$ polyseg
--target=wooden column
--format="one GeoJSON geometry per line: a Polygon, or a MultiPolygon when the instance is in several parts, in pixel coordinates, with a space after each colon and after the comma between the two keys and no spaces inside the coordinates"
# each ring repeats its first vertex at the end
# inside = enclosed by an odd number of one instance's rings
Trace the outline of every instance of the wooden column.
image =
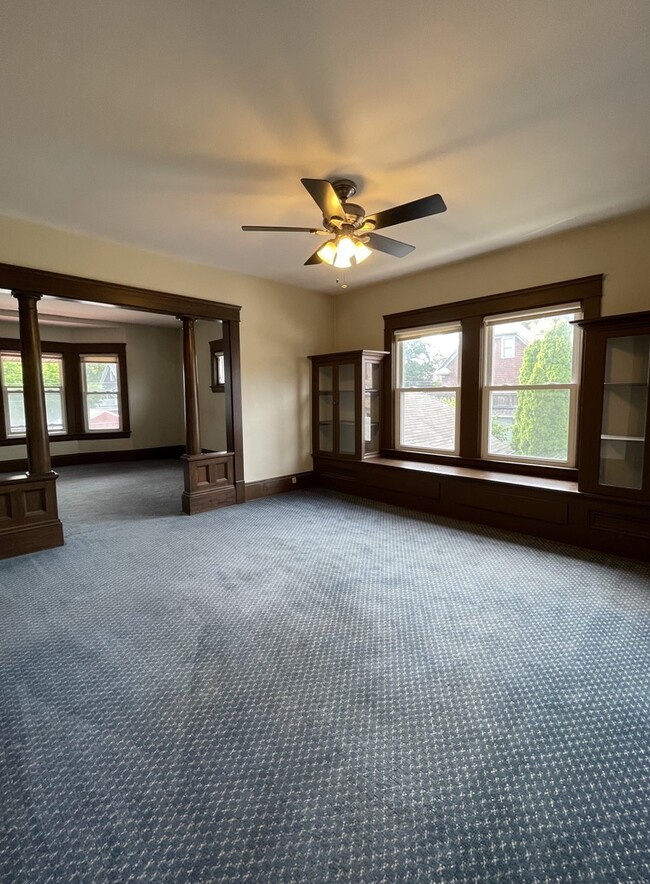
{"type": "Polygon", "coordinates": [[[26,438],[28,461],[28,475],[0,477],[0,559],[60,546],[64,543],[62,526],[58,513],[56,490],[57,475],[51,468],[50,452],[41,364],[41,347],[36,304],[42,295],[33,292],[13,291],[13,296],[18,300],[26,428],[26,438]]]}
{"type": "Polygon", "coordinates": [[[183,322],[183,355],[186,429],[186,453],[183,457],[184,465],[184,491],[182,497],[182,509],[188,516],[234,503],[236,498],[233,471],[233,453],[203,453],[200,436],[198,393],[198,370],[194,330],[195,318],[182,315],[178,317],[183,322]]]}
{"type": "Polygon", "coordinates": [[[29,476],[42,476],[51,472],[51,463],[44,390],[41,365],[41,348],[37,309],[37,303],[42,295],[31,292],[13,291],[13,296],[18,300],[25,414],[28,472],[29,476]]]}
{"type": "Polygon", "coordinates": [[[187,316],[181,316],[183,327],[183,353],[184,375],[185,407],[186,435],[186,454],[191,455],[197,455],[202,453],[200,434],[198,394],[198,377],[194,329],[195,319],[187,316]]]}

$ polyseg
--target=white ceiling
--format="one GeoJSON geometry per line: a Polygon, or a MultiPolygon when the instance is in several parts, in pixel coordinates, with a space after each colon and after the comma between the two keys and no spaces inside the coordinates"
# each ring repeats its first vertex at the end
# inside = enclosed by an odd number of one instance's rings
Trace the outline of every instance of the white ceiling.
{"type": "Polygon", "coordinates": [[[335,270],[326,266],[302,267],[320,241],[306,234],[243,233],[241,224],[319,226],[320,213],[298,179],[344,175],[360,182],[358,201],[370,213],[440,191],[448,205],[447,213],[381,231],[415,245],[417,250],[402,260],[378,253],[347,274],[350,287],[404,274],[556,230],[650,205],[650,1],[644,0],[375,0],[371,3],[297,0],[3,0],[0,10],[0,212],[237,271],[325,291],[335,291],[335,270]]]}

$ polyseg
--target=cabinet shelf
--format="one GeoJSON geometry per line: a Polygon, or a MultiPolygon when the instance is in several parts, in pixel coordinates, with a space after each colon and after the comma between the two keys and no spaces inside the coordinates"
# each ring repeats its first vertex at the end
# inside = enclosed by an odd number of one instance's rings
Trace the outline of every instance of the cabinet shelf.
{"type": "Polygon", "coordinates": [[[580,489],[591,493],[642,501],[650,499],[650,416],[649,412],[650,328],[650,312],[579,321],[584,333],[584,376],[590,378],[590,385],[584,389],[581,416],[580,489]]]}
{"type": "Polygon", "coordinates": [[[645,440],[645,438],[641,436],[612,435],[613,434],[602,434],[600,438],[604,441],[615,441],[630,442],[643,443],[645,440]]]}

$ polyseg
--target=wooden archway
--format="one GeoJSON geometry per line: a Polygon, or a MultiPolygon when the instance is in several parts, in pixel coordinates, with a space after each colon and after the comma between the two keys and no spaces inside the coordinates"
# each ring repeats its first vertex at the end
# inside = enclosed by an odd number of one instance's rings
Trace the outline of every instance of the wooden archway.
{"type": "Polygon", "coordinates": [[[20,338],[23,363],[28,455],[27,472],[0,480],[0,558],[53,547],[63,544],[63,532],[58,513],[55,485],[56,476],[51,467],[40,363],[40,336],[38,322],[37,303],[43,295],[115,305],[129,309],[176,316],[183,324],[183,355],[185,398],[186,450],[184,465],[183,511],[190,514],[244,501],[243,450],[241,400],[240,339],[239,333],[240,307],[224,303],[13,265],[0,264],[0,288],[11,290],[19,304],[20,338]],[[224,349],[228,368],[226,392],[227,453],[203,454],[201,447],[198,414],[198,396],[194,326],[196,320],[220,320],[223,324],[224,349]]]}

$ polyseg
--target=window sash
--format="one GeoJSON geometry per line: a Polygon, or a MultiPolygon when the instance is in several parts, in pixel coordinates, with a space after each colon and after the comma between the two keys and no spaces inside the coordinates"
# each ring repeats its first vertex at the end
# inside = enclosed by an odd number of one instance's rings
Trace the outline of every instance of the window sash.
{"type": "MultiPolygon", "coordinates": [[[[65,435],[67,431],[67,422],[64,389],[64,363],[62,354],[52,353],[41,353],[41,371],[43,379],[48,435],[65,435]],[[56,384],[47,383],[44,376],[44,365],[53,362],[57,363],[60,383],[56,384]],[[55,409],[61,419],[54,420],[53,413],[55,409]]],[[[21,362],[21,356],[20,351],[3,350],[0,354],[0,384],[2,391],[5,419],[5,432],[8,439],[21,438],[26,436],[26,427],[24,401],[24,384],[10,384],[6,382],[5,363],[5,357],[9,357],[12,362],[21,362]],[[19,423],[15,419],[17,412],[21,415],[22,419],[19,423]],[[20,400],[20,405],[15,405],[20,400]]]]}
{"type": "Polygon", "coordinates": [[[572,352],[571,381],[567,383],[523,384],[518,383],[496,384],[491,382],[494,367],[495,345],[495,331],[499,326],[553,317],[572,316],[571,323],[583,316],[580,303],[569,303],[541,309],[486,316],[483,321],[484,361],[483,367],[481,433],[481,456],[487,460],[573,467],[576,463],[577,419],[581,354],[581,335],[578,325],[572,325],[572,352]],[[516,394],[527,391],[554,391],[569,391],[568,410],[566,459],[553,458],[505,451],[491,452],[493,434],[492,421],[493,393],[504,392],[516,394]]]}
{"type": "Polygon", "coordinates": [[[460,383],[461,369],[462,330],[460,322],[397,331],[394,337],[396,348],[396,383],[394,388],[396,448],[400,450],[437,454],[457,455],[459,450],[461,387],[460,383]],[[432,386],[409,386],[403,383],[404,367],[404,343],[424,338],[433,338],[448,334],[458,334],[458,343],[456,354],[457,365],[456,374],[459,381],[456,385],[443,384],[432,386]],[[440,398],[446,397],[453,398],[454,404],[453,438],[451,446],[419,445],[404,441],[406,405],[408,394],[430,395],[432,401],[441,394],[440,398]]]}
{"type": "Polygon", "coordinates": [[[80,363],[84,429],[87,434],[114,432],[120,432],[123,428],[123,416],[121,406],[121,382],[119,358],[118,354],[82,354],[79,359],[80,363]],[[88,389],[93,383],[89,381],[87,367],[101,364],[115,366],[115,383],[110,385],[112,389],[98,390],[88,389]],[[110,426],[104,425],[91,426],[92,421],[97,419],[99,415],[92,416],[91,411],[92,407],[101,408],[101,400],[104,400],[104,408],[108,414],[114,414],[117,419],[117,426],[111,421],[110,426]],[[93,406],[92,402],[98,402],[97,406],[93,406]]]}

